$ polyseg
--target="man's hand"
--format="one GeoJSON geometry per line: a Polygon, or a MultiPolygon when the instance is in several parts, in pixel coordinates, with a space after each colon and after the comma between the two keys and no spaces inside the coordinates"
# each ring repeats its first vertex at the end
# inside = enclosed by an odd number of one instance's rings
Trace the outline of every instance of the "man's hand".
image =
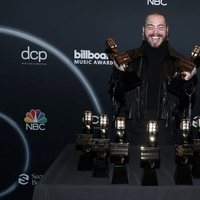
{"type": "Polygon", "coordinates": [[[113,59],[113,63],[115,67],[121,71],[125,71],[127,67],[127,65],[125,64],[118,65],[116,61],[113,59]]]}
{"type": "Polygon", "coordinates": [[[182,72],[181,75],[182,73],[182,78],[187,81],[191,79],[196,73],[197,72],[197,68],[195,66],[191,72],[185,71],[182,72]]]}

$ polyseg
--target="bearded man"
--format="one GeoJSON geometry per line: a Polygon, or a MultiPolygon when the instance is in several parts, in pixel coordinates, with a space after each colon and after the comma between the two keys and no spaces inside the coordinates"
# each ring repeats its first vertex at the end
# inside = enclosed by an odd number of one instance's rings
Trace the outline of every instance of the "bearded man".
{"type": "Polygon", "coordinates": [[[159,144],[173,144],[181,142],[177,138],[179,126],[181,119],[190,116],[190,107],[192,95],[194,94],[194,83],[196,67],[191,71],[180,71],[178,64],[181,58],[186,59],[169,45],[169,28],[165,16],[159,13],[151,13],[146,17],[142,32],[143,41],[141,47],[126,52],[129,56],[131,61],[126,66],[125,64],[119,65],[115,63],[110,83],[110,92],[113,104],[113,114],[115,119],[118,116],[123,116],[126,118],[127,136],[127,141],[133,144],[143,144],[147,138],[145,137],[147,121],[152,120],[158,121],[159,133],[159,144]]]}

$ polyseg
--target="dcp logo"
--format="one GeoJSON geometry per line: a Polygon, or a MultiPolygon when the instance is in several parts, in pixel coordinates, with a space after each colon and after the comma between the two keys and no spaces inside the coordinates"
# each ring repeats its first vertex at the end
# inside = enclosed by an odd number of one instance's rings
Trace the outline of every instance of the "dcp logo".
{"type": "Polygon", "coordinates": [[[21,58],[24,60],[32,60],[40,62],[46,60],[47,58],[47,52],[45,51],[40,51],[32,50],[31,51],[30,46],[28,46],[27,49],[21,52],[21,58]]]}
{"type": "Polygon", "coordinates": [[[163,6],[167,6],[167,3],[164,3],[164,0],[147,0],[147,5],[152,5],[157,6],[162,5],[163,6]]]}

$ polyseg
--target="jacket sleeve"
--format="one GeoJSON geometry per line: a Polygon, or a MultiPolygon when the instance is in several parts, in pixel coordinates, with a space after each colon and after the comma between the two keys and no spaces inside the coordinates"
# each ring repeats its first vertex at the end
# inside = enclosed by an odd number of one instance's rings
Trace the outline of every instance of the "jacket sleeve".
{"type": "Polygon", "coordinates": [[[196,76],[194,76],[191,80],[187,81],[180,78],[172,78],[168,85],[168,88],[169,92],[170,92],[179,97],[183,96],[185,94],[189,94],[193,91],[196,81],[196,76]]]}
{"type": "Polygon", "coordinates": [[[134,73],[136,72],[130,71],[126,71],[126,72],[118,70],[115,66],[115,68],[113,68],[113,71],[110,82],[110,89],[109,91],[112,97],[114,97],[116,101],[123,101],[124,95],[125,93],[134,89],[139,85],[141,84],[141,79],[134,73]]]}
{"type": "Polygon", "coordinates": [[[120,115],[122,116],[126,113],[125,96],[127,92],[132,90],[136,88],[141,82],[140,78],[132,71],[126,71],[126,72],[118,70],[115,66],[113,69],[113,72],[111,76],[109,92],[111,97],[112,103],[112,107],[113,115],[116,116],[120,115]]]}

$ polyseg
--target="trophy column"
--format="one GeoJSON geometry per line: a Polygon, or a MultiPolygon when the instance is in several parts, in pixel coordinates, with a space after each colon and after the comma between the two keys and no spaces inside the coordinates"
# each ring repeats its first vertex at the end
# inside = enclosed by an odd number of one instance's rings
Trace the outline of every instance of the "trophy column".
{"type": "Polygon", "coordinates": [[[193,152],[193,146],[191,143],[191,122],[190,118],[184,118],[181,123],[180,125],[181,135],[182,133],[183,144],[178,146],[177,145],[175,146],[176,150],[176,168],[174,176],[175,183],[178,185],[193,185],[191,173],[190,166],[192,164],[193,152]],[[182,153],[180,155],[180,148],[182,153]]]}
{"type": "Polygon", "coordinates": [[[108,160],[109,152],[109,144],[108,133],[107,131],[109,122],[108,117],[106,114],[101,114],[100,117],[99,134],[99,138],[94,138],[92,141],[92,151],[96,152],[96,157],[94,166],[93,175],[95,177],[108,177],[109,175],[109,164],[108,160]]]}
{"type": "Polygon", "coordinates": [[[160,149],[157,145],[158,141],[158,126],[157,121],[150,120],[147,124],[148,144],[147,146],[141,146],[140,149],[140,156],[141,160],[140,165],[142,169],[143,167],[143,172],[142,181],[141,185],[146,186],[154,185],[158,185],[157,175],[156,172],[156,168],[159,168],[160,166],[160,149]]]}
{"type": "Polygon", "coordinates": [[[117,117],[115,123],[116,137],[117,135],[116,143],[112,143],[110,144],[111,158],[111,162],[114,162],[114,165],[112,177],[112,184],[128,184],[128,180],[126,164],[128,162],[129,150],[129,143],[125,143],[125,133],[126,135],[125,128],[125,118],[123,117],[117,117]]]}
{"type": "Polygon", "coordinates": [[[80,150],[80,156],[78,164],[77,170],[84,170],[82,171],[92,170],[93,168],[93,164],[92,145],[93,134],[92,129],[92,112],[90,111],[86,111],[84,112],[83,125],[83,133],[79,134],[76,134],[76,149],[79,150],[80,150]]]}

